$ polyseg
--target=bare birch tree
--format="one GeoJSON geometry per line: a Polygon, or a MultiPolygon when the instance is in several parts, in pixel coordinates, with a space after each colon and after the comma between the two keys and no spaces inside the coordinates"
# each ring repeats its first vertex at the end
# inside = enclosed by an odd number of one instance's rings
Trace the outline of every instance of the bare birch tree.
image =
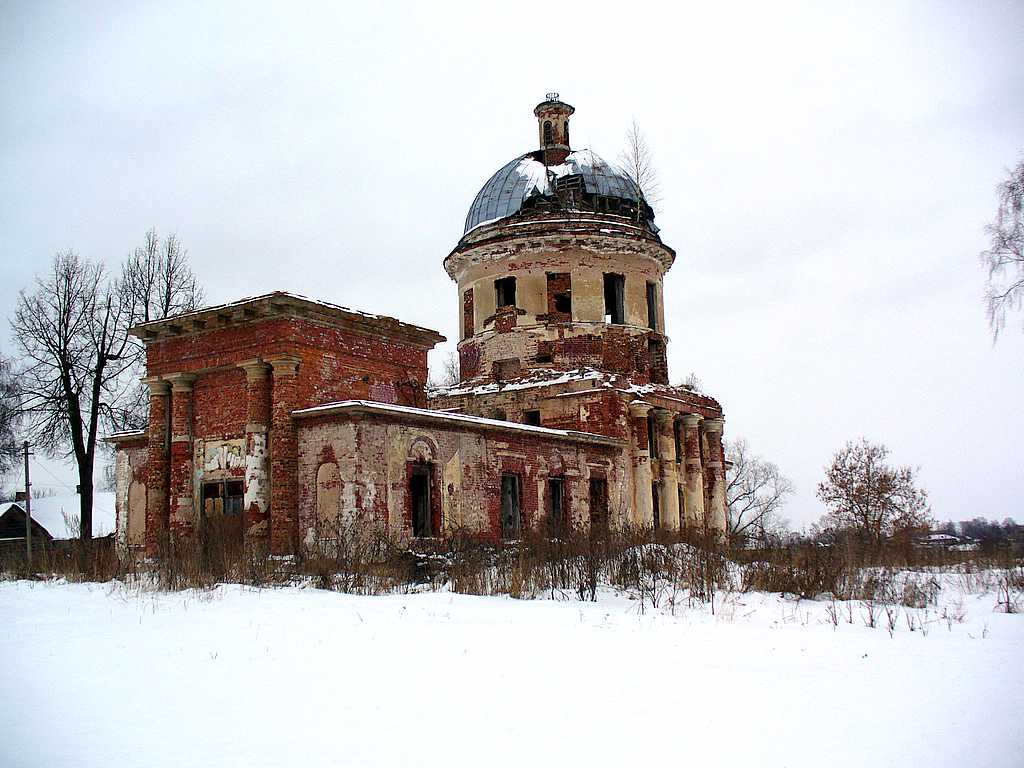
{"type": "Polygon", "coordinates": [[[137,426],[141,414],[138,377],[144,361],[144,348],[128,331],[135,323],[157,319],[196,307],[201,297],[183,251],[177,243],[161,245],[154,231],[147,234],[146,245],[131,255],[116,278],[101,264],[90,261],[69,250],[57,254],[48,273],[36,279],[34,291],[21,291],[11,325],[23,362],[14,379],[30,441],[49,455],[74,458],[80,490],[80,536],[84,542],[91,538],[94,477],[99,433],[137,426]]]}
{"type": "Polygon", "coordinates": [[[793,483],[782,474],[775,464],[753,454],[744,439],[726,442],[725,448],[726,460],[732,465],[727,468],[726,485],[727,523],[729,536],[734,542],[749,538],[763,538],[767,535],[778,532],[783,525],[779,513],[786,500],[794,491],[793,483]]]}
{"type": "MultiPolygon", "coordinates": [[[[659,175],[646,139],[635,119],[626,133],[626,146],[619,156],[619,166],[639,190],[642,200],[652,209],[656,209],[662,198],[659,175]]],[[[638,219],[641,214],[642,204],[638,209],[638,219]]]]}
{"type": "Polygon", "coordinates": [[[988,273],[985,297],[989,322],[995,340],[1005,325],[1007,312],[1021,308],[1024,303],[1024,159],[1016,165],[1005,181],[998,186],[999,203],[995,220],[985,229],[991,240],[989,249],[981,253],[980,258],[988,273]]]}

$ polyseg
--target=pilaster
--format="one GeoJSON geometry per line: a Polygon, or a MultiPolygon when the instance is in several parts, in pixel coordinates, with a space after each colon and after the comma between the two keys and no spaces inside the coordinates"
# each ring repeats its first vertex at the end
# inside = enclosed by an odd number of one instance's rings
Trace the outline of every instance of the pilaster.
{"type": "Polygon", "coordinates": [[[246,443],[244,488],[245,534],[248,539],[265,541],[269,539],[270,529],[270,484],[268,430],[272,417],[271,394],[271,365],[257,358],[238,364],[246,373],[246,443]]]}
{"type": "Polygon", "coordinates": [[[648,443],[648,435],[647,416],[652,407],[649,403],[642,401],[634,401],[629,404],[629,412],[632,430],[633,448],[632,466],[633,472],[633,506],[628,523],[638,526],[649,525],[653,522],[652,470],[648,443]]]}
{"type": "Polygon", "coordinates": [[[170,384],[156,377],[150,377],[142,380],[150,389],[147,468],[146,472],[147,498],[145,519],[145,549],[148,556],[155,556],[159,553],[168,525],[169,448],[170,384]]]}
{"type": "Polygon", "coordinates": [[[176,372],[165,377],[171,384],[171,418],[169,516],[170,530],[174,535],[189,536],[194,532],[196,523],[193,504],[194,491],[192,415],[193,403],[193,385],[196,375],[176,372]]]}
{"type": "Polygon", "coordinates": [[[287,554],[295,552],[298,540],[297,509],[297,433],[290,414],[297,406],[297,375],[301,358],[291,355],[278,355],[267,359],[273,370],[271,407],[270,458],[271,483],[270,502],[270,547],[275,554],[287,554]]]}

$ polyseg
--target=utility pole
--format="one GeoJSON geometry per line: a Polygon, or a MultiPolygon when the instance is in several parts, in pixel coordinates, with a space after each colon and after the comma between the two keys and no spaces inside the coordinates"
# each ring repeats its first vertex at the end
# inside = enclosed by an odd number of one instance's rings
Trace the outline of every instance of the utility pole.
{"type": "Polygon", "coordinates": [[[24,459],[25,489],[26,540],[27,566],[29,574],[32,572],[32,542],[31,537],[32,529],[31,506],[31,487],[29,469],[29,445],[28,441],[23,442],[24,459]]]}

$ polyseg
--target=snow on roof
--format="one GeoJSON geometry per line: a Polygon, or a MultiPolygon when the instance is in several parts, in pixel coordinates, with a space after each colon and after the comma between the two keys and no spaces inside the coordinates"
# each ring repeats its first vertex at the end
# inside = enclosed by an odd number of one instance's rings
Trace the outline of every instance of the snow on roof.
{"type": "MultiPolygon", "coordinates": [[[[567,383],[573,381],[581,381],[608,378],[607,374],[592,368],[587,367],[558,373],[552,369],[541,371],[534,375],[505,382],[489,383],[468,387],[457,386],[433,390],[432,394],[444,396],[491,394],[501,392],[567,383]]],[[[610,382],[605,385],[611,386],[610,382]]]]}
{"type": "Polygon", "coordinates": [[[298,417],[324,415],[346,410],[365,410],[424,418],[433,420],[496,428],[503,430],[535,433],[552,437],[575,439],[618,445],[622,441],[593,433],[579,431],[556,429],[445,411],[433,410],[373,401],[357,400],[346,400],[292,411],[292,415],[298,417]]]}
{"type": "MultiPolygon", "coordinates": [[[[38,523],[56,540],[77,538],[79,534],[80,508],[80,497],[75,495],[34,498],[31,501],[31,518],[38,523]]],[[[115,494],[108,492],[94,492],[92,530],[93,537],[101,537],[115,532],[116,523],[115,510],[115,494]]],[[[0,516],[13,506],[17,506],[24,511],[25,502],[12,502],[0,506],[0,516]]]]}

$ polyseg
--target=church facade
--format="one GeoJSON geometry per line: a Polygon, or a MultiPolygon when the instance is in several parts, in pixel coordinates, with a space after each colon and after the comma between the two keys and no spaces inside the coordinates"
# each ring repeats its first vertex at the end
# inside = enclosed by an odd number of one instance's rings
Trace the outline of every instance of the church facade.
{"type": "Polygon", "coordinates": [[[110,436],[116,450],[118,541],[128,549],[155,554],[165,536],[191,537],[212,526],[282,554],[310,546],[339,525],[379,525],[396,537],[435,537],[462,530],[497,538],[516,538],[527,528],[588,531],[627,525],[669,529],[725,529],[725,471],[722,409],[716,400],[683,386],[669,386],[663,280],[676,255],[660,238],[652,210],[633,181],[591,151],[571,149],[569,127],[574,109],[553,94],[535,108],[540,148],[514,158],[487,181],[470,207],[462,237],[443,264],[458,289],[460,382],[441,389],[427,388],[427,352],[444,338],[429,329],[278,291],[133,328],[146,345],[151,417],[146,430],[110,436]]]}

